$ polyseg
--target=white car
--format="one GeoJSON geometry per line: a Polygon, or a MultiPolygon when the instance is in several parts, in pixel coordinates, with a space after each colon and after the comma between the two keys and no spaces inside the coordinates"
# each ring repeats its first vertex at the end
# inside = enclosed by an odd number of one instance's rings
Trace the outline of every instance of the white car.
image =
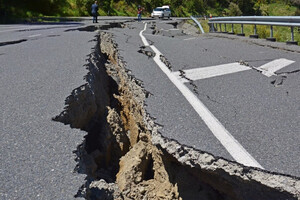
{"type": "Polygon", "coordinates": [[[156,7],[151,14],[152,19],[153,18],[155,17],[162,18],[166,17],[170,18],[171,16],[171,11],[169,7],[170,6],[163,6],[161,7],[156,7]]]}

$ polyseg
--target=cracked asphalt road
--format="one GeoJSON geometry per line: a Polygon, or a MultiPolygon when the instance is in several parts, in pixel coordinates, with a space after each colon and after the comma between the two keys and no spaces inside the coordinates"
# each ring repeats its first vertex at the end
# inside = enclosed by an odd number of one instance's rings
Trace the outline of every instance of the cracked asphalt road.
{"type": "MultiPolygon", "coordinates": [[[[276,59],[285,58],[296,62],[276,72],[277,76],[267,77],[255,70],[249,70],[201,80],[192,81],[186,84],[234,137],[265,169],[276,172],[288,174],[300,177],[300,127],[299,123],[300,117],[300,89],[299,68],[300,58],[299,53],[261,46],[245,40],[217,37],[213,34],[208,34],[196,37],[188,35],[176,34],[172,36],[169,31],[175,28],[169,21],[148,22],[149,26],[143,34],[164,56],[168,61],[173,72],[202,67],[214,66],[224,64],[243,61],[254,67],[258,67],[276,59]],[[279,81],[281,72],[287,77],[279,81]],[[165,36],[160,29],[170,33],[165,36]],[[155,33],[152,31],[155,26],[155,33]]],[[[192,108],[151,59],[150,60],[144,55],[135,53],[143,44],[138,34],[144,27],[144,23],[134,23],[130,25],[134,29],[114,29],[110,31],[114,33],[121,55],[127,63],[127,67],[135,76],[143,81],[145,89],[152,94],[146,101],[147,109],[151,116],[155,117],[158,124],[162,125],[160,131],[163,135],[177,140],[182,143],[214,154],[232,160],[233,159],[202,121],[192,108]]]]}
{"type": "MultiPolygon", "coordinates": [[[[95,32],[79,31],[65,31],[90,25],[90,20],[80,23],[45,25],[0,25],[0,37],[1,111],[1,128],[0,157],[1,161],[0,178],[0,199],[73,199],[78,189],[84,182],[84,176],[72,172],[76,164],[73,152],[82,141],[85,133],[56,122],[51,121],[52,117],[58,114],[63,110],[65,98],[70,95],[71,91],[84,83],[83,78],[87,73],[84,67],[86,57],[93,49],[95,32]]],[[[299,104],[299,54],[265,47],[246,42],[207,35],[198,37],[185,35],[173,35],[168,29],[174,29],[173,25],[168,23],[176,21],[155,21],[158,30],[164,29],[168,33],[164,36],[157,31],[153,34],[150,28],[146,30],[145,37],[161,51],[173,71],[210,66],[243,60],[256,67],[276,58],[286,58],[297,62],[276,72],[287,77],[281,82],[274,77],[268,78],[253,70],[196,81],[186,84],[213,113],[230,132],[265,169],[277,172],[290,174],[300,177],[299,104]]],[[[131,74],[142,81],[144,87],[150,94],[146,102],[149,114],[156,119],[156,123],[161,125],[160,132],[164,135],[177,140],[181,143],[203,150],[228,159],[233,159],[210,131],[182,95],[147,55],[138,52],[143,44],[139,35],[145,24],[136,22],[128,22],[126,27],[107,30],[113,33],[120,52],[131,74]]],[[[100,25],[106,22],[100,20],[100,25]]]]}
{"type": "Polygon", "coordinates": [[[86,133],[77,129],[73,129],[50,119],[63,111],[65,99],[71,94],[72,90],[84,84],[84,77],[87,73],[85,67],[87,55],[91,53],[95,45],[94,38],[97,32],[77,31],[65,31],[71,29],[76,29],[92,23],[89,21],[85,21],[81,23],[66,23],[27,25],[0,25],[0,83],[1,87],[0,106],[1,113],[0,118],[1,127],[0,136],[0,199],[73,199],[81,185],[85,182],[85,175],[78,174],[73,172],[76,166],[74,150],[81,144],[86,133]]]}

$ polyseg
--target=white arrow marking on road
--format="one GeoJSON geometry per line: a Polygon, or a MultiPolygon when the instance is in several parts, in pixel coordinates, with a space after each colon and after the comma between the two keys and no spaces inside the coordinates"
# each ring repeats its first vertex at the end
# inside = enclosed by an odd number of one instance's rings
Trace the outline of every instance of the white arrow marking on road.
{"type": "Polygon", "coordinates": [[[194,93],[189,90],[187,86],[178,79],[167,67],[160,59],[161,52],[153,45],[149,45],[149,44],[143,34],[147,27],[147,23],[146,22],[144,28],[139,34],[145,46],[149,46],[156,54],[153,59],[160,68],[166,75],[170,80],[178,89],[191,105],[205,123],[207,126],[224,147],[236,161],[241,163],[247,166],[251,166],[260,168],[264,169],[243,147],[226,129],[220,122],[207,108],[194,94],[194,93]]]}
{"type": "MultiPolygon", "coordinates": [[[[249,70],[252,68],[246,66],[239,63],[228,63],[230,64],[226,64],[208,67],[204,67],[193,69],[183,70],[185,73],[185,77],[193,81],[203,79],[210,78],[223,75],[240,72],[243,71],[249,70]]],[[[265,64],[255,69],[262,72],[262,74],[268,77],[273,76],[271,75],[276,75],[275,72],[295,62],[295,61],[290,60],[282,58],[280,58],[265,64]]],[[[173,72],[183,83],[188,82],[188,80],[180,76],[180,72],[173,72]]]]}
{"type": "MultiPolygon", "coordinates": [[[[209,67],[198,68],[194,69],[184,70],[185,74],[185,76],[189,79],[194,81],[196,80],[209,78],[223,75],[233,73],[244,71],[251,69],[251,68],[244,66],[246,65],[242,65],[239,63],[228,63],[230,64],[226,64],[209,67]]],[[[180,76],[180,72],[172,72],[183,82],[188,82],[188,80],[181,77],[180,76]]]]}
{"type": "Polygon", "coordinates": [[[257,69],[261,71],[265,76],[269,77],[273,75],[276,75],[275,72],[295,62],[295,61],[290,60],[282,58],[281,59],[277,59],[259,67],[257,69]]]}

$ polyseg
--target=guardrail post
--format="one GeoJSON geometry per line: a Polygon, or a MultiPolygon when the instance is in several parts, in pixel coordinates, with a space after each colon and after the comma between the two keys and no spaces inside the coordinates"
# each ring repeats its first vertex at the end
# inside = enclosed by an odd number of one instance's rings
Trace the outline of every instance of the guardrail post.
{"type": "Polygon", "coordinates": [[[240,36],[245,36],[244,32],[244,28],[242,23],[241,26],[241,33],[236,35],[240,36]]]}
{"type": "Polygon", "coordinates": [[[262,16],[243,16],[241,17],[217,17],[213,19],[209,19],[209,24],[211,25],[210,30],[210,31],[217,32],[222,32],[222,23],[224,23],[225,32],[227,32],[227,24],[231,24],[231,32],[228,33],[230,34],[234,34],[234,24],[240,24],[241,26],[241,32],[237,31],[237,35],[240,36],[245,36],[244,29],[244,24],[253,24],[254,26],[254,34],[249,36],[251,37],[249,38],[258,38],[259,36],[257,30],[257,25],[263,25],[270,26],[270,37],[267,37],[266,40],[275,42],[277,38],[274,38],[274,34],[273,26],[283,26],[290,27],[291,29],[291,41],[288,41],[285,43],[290,44],[297,44],[300,42],[294,41],[294,27],[300,27],[300,17],[296,16],[282,17],[270,16],[266,17],[262,16]],[[219,25],[221,27],[218,27],[218,23],[219,25]],[[216,24],[216,26],[213,25],[216,24]]]}
{"type": "Polygon", "coordinates": [[[249,36],[251,37],[249,38],[256,38],[257,40],[258,37],[256,23],[254,26],[254,34],[249,36]]]}
{"type": "Polygon", "coordinates": [[[273,26],[270,26],[270,37],[273,38],[273,26]]]}
{"type": "Polygon", "coordinates": [[[224,33],[228,33],[227,32],[226,22],[224,25],[225,29],[224,33]]]}
{"type": "Polygon", "coordinates": [[[214,25],[212,22],[210,25],[210,32],[215,32],[214,25]]]}
{"type": "Polygon", "coordinates": [[[286,44],[291,45],[298,45],[298,42],[296,41],[294,41],[294,28],[292,25],[291,30],[291,41],[287,41],[286,44]]]}
{"type": "Polygon", "coordinates": [[[274,42],[276,41],[276,38],[273,37],[273,27],[271,24],[270,29],[270,37],[268,38],[266,38],[266,40],[274,42]]]}

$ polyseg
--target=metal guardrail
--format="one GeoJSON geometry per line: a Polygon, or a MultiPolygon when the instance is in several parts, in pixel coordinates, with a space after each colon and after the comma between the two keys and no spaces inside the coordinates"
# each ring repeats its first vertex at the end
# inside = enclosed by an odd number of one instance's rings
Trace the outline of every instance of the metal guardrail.
{"type": "Polygon", "coordinates": [[[222,17],[210,18],[208,23],[210,24],[210,31],[215,33],[215,29],[214,24],[219,24],[220,26],[220,32],[222,32],[222,26],[220,25],[224,24],[225,28],[225,32],[227,32],[226,24],[231,24],[231,30],[230,34],[234,34],[233,27],[234,24],[241,24],[241,33],[237,35],[245,36],[244,32],[243,25],[246,24],[254,25],[254,34],[249,36],[252,38],[258,38],[256,25],[269,25],[270,27],[270,37],[266,40],[275,41],[277,40],[273,37],[273,26],[286,26],[291,27],[291,41],[287,41],[287,44],[298,44],[298,42],[294,40],[294,27],[300,27],[300,17],[296,16],[243,16],[241,17],[222,17]]]}
{"type": "Polygon", "coordinates": [[[205,33],[201,25],[197,19],[195,17],[191,16],[191,19],[197,24],[200,29],[203,35],[205,33]]]}

